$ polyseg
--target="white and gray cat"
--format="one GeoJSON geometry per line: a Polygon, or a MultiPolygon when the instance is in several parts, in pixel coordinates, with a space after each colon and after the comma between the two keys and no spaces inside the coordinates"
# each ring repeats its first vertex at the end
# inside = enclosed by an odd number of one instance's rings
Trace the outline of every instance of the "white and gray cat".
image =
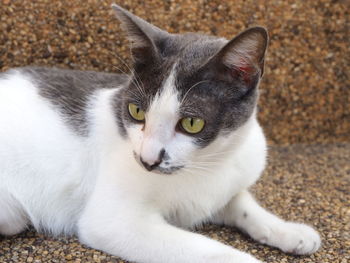
{"type": "Polygon", "coordinates": [[[52,234],[76,234],[84,244],[131,261],[148,263],[256,263],[260,261],[245,253],[198,234],[186,230],[206,222],[236,226],[259,242],[296,254],[311,254],[320,248],[320,237],[311,227],[282,220],[260,207],[247,190],[261,175],[266,163],[266,145],[265,138],[256,118],[256,108],[259,81],[263,73],[264,57],[268,39],[266,29],[259,27],[250,28],[231,40],[198,34],[170,34],[148,23],[118,6],[112,5],[130,39],[134,65],[131,75],[100,73],[29,67],[10,70],[0,75],[0,234],[11,235],[21,232],[29,225],[52,234]]]}

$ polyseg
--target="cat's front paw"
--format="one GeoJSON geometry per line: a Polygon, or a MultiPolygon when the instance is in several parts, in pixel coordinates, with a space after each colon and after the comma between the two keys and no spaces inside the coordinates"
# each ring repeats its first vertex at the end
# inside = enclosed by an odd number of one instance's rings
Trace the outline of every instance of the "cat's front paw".
{"type": "Polygon", "coordinates": [[[298,255],[311,254],[315,252],[320,248],[321,244],[321,240],[319,234],[311,227],[304,224],[288,222],[284,223],[275,229],[271,229],[274,240],[275,238],[276,246],[278,247],[283,251],[287,253],[297,254],[298,255]]]}

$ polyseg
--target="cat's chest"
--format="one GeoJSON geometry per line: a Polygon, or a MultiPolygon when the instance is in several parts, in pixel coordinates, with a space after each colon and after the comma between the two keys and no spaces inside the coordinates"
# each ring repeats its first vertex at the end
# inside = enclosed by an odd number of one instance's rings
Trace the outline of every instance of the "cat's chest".
{"type": "Polygon", "coordinates": [[[204,221],[212,216],[229,202],[231,198],[242,190],[247,188],[257,180],[263,170],[265,161],[265,153],[264,140],[262,140],[262,134],[259,130],[254,136],[241,147],[229,158],[224,162],[220,162],[217,166],[205,171],[198,171],[192,170],[188,173],[179,172],[171,175],[157,174],[145,170],[137,163],[132,155],[126,159],[125,154],[116,156],[113,160],[119,160],[120,164],[113,177],[116,183],[117,192],[122,191],[124,200],[128,197],[133,200],[137,200],[139,207],[150,205],[152,209],[159,211],[170,223],[183,227],[191,227],[204,221]]]}
{"type": "Polygon", "coordinates": [[[238,193],[242,186],[248,184],[248,181],[244,178],[244,174],[240,174],[235,167],[223,167],[215,173],[207,174],[199,173],[190,177],[185,176],[177,178],[173,178],[166,183],[162,182],[157,184],[153,198],[161,210],[164,217],[173,224],[183,227],[191,227],[202,222],[228,203],[233,196],[238,193]]]}

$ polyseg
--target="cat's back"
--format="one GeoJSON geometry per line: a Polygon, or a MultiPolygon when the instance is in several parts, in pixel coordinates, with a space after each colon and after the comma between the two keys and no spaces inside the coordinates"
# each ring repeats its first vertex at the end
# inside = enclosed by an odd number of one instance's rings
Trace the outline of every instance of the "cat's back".
{"type": "Polygon", "coordinates": [[[89,119],[88,112],[93,110],[94,104],[99,98],[99,94],[106,90],[117,89],[128,79],[125,75],[87,71],[80,71],[31,67],[24,67],[10,70],[0,74],[0,156],[2,160],[8,156],[28,156],[35,160],[41,160],[35,153],[43,155],[59,155],[67,156],[66,152],[81,148],[81,143],[86,141],[91,124],[89,119]]]}
{"type": "Polygon", "coordinates": [[[88,120],[86,114],[93,101],[96,97],[95,94],[102,89],[111,89],[120,87],[128,81],[128,75],[88,71],[69,70],[54,68],[28,67],[16,68],[0,74],[0,120],[7,123],[9,127],[11,123],[19,125],[23,125],[29,122],[31,127],[37,127],[36,120],[47,123],[45,117],[51,120],[60,119],[74,132],[80,135],[86,135],[88,127],[87,126],[88,120]],[[46,116],[52,114],[56,116],[46,116]]]}

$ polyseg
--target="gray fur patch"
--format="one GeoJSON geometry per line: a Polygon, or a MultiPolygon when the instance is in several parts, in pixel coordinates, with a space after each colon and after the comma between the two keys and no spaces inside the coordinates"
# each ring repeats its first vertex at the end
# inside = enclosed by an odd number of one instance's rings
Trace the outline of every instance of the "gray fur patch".
{"type": "Polygon", "coordinates": [[[180,93],[179,101],[183,101],[180,110],[181,117],[199,117],[204,119],[206,124],[204,128],[200,133],[192,135],[199,146],[203,147],[207,145],[216,138],[219,133],[227,133],[236,129],[246,121],[252,113],[255,107],[258,95],[257,86],[259,79],[259,74],[253,75],[248,84],[241,75],[234,78],[227,78],[221,76],[228,74],[216,64],[206,64],[225,45],[227,41],[218,38],[188,33],[190,34],[176,35],[171,38],[165,39],[160,43],[158,43],[161,55],[153,58],[147,65],[135,62],[135,73],[134,80],[129,87],[122,90],[123,104],[121,110],[124,125],[129,125],[135,122],[128,113],[127,106],[130,102],[138,105],[146,112],[150,103],[157,92],[161,89],[173,66],[176,64],[175,70],[176,74],[175,78],[176,88],[180,93]],[[141,92],[139,87],[134,83],[139,82],[144,92],[141,92]]]}
{"type": "Polygon", "coordinates": [[[88,136],[88,121],[86,117],[86,112],[88,104],[96,90],[103,89],[107,89],[116,88],[128,82],[129,78],[127,75],[107,73],[102,73],[90,71],[67,70],[54,68],[28,67],[18,69],[23,73],[30,75],[39,87],[39,94],[50,101],[59,111],[67,122],[76,133],[82,136],[88,136]]]}

